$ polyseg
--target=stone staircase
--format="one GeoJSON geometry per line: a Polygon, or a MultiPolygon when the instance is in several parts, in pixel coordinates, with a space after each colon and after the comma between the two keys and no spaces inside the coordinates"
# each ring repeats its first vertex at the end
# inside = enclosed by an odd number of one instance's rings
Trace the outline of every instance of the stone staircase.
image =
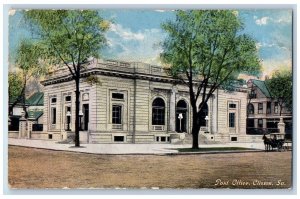
{"type": "MultiPolygon", "coordinates": [[[[209,138],[211,137],[208,135],[207,136],[200,133],[199,134],[198,140],[199,144],[216,144],[221,143],[214,140],[213,138],[213,140],[209,138]]],[[[183,144],[192,144],[192,134],[186,134],[185,137],[184,141],[183,139],[183,144]]]]}

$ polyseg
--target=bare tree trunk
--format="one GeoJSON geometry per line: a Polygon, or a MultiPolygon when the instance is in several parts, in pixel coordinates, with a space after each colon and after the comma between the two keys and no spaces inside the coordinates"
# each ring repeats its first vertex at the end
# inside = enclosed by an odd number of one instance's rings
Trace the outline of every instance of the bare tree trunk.
{"type": "Polygon", "coordinates": [[[28,115],[27,113],[26,106],[26,86],[27,82],[26,77],[25,75],[24,82],[24,86],[23,84],[24,89],[22,89],[22,94],[21,92],[22,98],[22,104],[23,110],[25,114],[24,113],[26,119],[28,115]]]}
{"type": "Polygon", "coordinates": [[[199,139],[198,141],[199,136],[200,124],[197,116],[197,112],[194,112],[193,110],[193,120],[192,133],[193,141],[192,145],[192,149],[199,149],[199,139]]]}

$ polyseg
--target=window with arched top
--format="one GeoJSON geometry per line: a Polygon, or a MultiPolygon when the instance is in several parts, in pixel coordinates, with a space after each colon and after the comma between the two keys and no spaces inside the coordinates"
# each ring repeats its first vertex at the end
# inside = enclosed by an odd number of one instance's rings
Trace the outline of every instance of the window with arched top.
{"type": "Polygon", "coordinates": [[[182,109],[186,109],[187,108],[187,104],[184,100],[180,100],[179,102],[178,100],[177,107],[177,108],[182,109]]]}
{"type": "Polygon", "coordinates": [[[251,103],[248,104],[248,110],[247,108],[248,114],[254,114],[254,105],[251,103]]]}
{"type": "Polygon", "coordinates": [[[176,109],[176,132],[187,132],[187,103],[183,100],[181,100],[177,102],[176,109]]]}
{"type": "Polygon", "coordinates": [[[163,99],[161,98],[157,98],[153,101],[152,106],[152,125],[165,125],[165,103],[163,99]]]}

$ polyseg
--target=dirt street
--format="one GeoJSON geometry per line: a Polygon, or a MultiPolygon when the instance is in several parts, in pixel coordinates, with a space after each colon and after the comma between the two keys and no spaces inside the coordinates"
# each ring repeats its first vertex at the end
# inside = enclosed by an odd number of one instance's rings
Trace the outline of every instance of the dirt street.
{"type": "Polygon", "coordinates": [[[9,174],[8,172],[9,184],[11,188],[92,188],[139,188],[143,187],[150,188],[154,187],[165,188],[260,188],[268,189],[269,188],[286,188],[291,187],[291,169],[292,163],[291,159],[292,155],[291,151],[285,152],[264,152],[242,153],[218,154],[178,155],[103,155],[87,154],[39,149],[11,146],[9,146],[8,162],[9,174]]]}

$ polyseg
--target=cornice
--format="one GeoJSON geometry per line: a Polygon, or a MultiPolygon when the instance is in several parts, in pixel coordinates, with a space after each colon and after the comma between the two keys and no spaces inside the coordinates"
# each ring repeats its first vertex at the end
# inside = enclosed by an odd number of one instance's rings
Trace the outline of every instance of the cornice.
{"type": "MultiPolygon", "coordinates": [[[[154,81],[158,82],[173,83],[179,83],[180,81],[171,77],[154,75],[150,74],[142,73],[133,73],[115,70],[104,69],[100,68],[93,68],[82,71],[81,76],[81,78],[87,77],[91,75],[102,75],[109,76],[126,78],[131,79],[137,79],[154,81]]],[[[57,77],[53,77],[48,79],[41,82],[42,85],[46,86],[60,83],[65,82],[71,81],[73,80],[72,76],[70,74],[57,77]]]]}
{"type": "MultiPolygon", "coordinates": [[[[153,75],[148,73],[132,72],[128,72],[124,71],[107,69],[103,68],[96,67],[94,68],[86,69],[81,72],[81,78],[87,77],[91,75],[101,75],[115,77],[120,77],[130,79],[134,79],[147,80],[157,82],[169,83],[178,84],[183,84],[181,80],[168,76],[153,75]]],[[[55,76],[43,81],[40,83],[44,86],[52,85],[70,81],[74,80],[70,73],[69,75],[64,75],[56,77],[55,76]]],[[[247,90],[242,88],[236,88],[235,91],[242,92],[247,92],[247,90]]],[[[197,84],[197,82],[194,83],[197,84]]]]}

